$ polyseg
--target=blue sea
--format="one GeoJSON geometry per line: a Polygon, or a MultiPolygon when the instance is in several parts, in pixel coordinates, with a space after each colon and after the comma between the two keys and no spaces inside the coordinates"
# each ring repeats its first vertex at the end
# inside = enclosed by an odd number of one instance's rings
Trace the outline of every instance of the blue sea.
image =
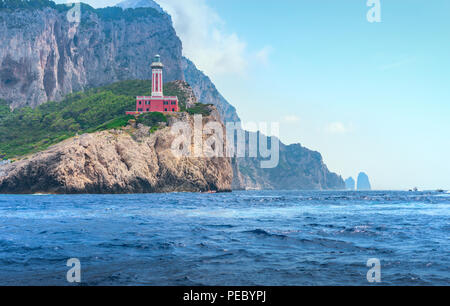
{"type": "Polygon", "coordinates": [[[284,191],[250,191],[218,194],[83,195],[0,195],[0,285],[71,285],[66,279],[68,258],[78,258],[81,263],[81,285],[296,285],[372,285],[366,279],[368,259],[377,258],[381,264],[381,285],[450,285],[450,194],[433,192],[309,192],[284,191]]]}

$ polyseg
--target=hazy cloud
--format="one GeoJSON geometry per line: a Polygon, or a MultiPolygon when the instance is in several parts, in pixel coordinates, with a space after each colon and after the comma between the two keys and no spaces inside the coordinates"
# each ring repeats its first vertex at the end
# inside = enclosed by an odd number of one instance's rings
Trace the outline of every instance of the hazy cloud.
{"type": "Polygon", "coordinates": [[[212,8],[208,6],[206,0],[160,0],[156,1],[172,16],[174,22],[174,26],[183,43],[183,49],[184,55],[190,59],[202,70],[211,76],[222,74],[242,74],[245,70],[248,64],[245,54],[246,47],[246,43],[238,37],[237,33],[230,33],[226,31],[224,23],[219,16],[212,8]]]}

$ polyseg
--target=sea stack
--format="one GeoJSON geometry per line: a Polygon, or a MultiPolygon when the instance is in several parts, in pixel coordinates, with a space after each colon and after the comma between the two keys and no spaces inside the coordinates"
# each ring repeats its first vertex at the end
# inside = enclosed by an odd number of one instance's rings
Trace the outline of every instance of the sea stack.
{"type": "Polygon", "coordinates": [[[359,172],[357,183],[357,190],[360,191],[366,191],[371,190],[371,186],[368,175],[366,173],[362,172],[360,174],[359,172]]]}
{"type": "Polygon", "coordinates": [[[353,190],[355,190],[355,186],[356,184],[354,179],[352,178],[354,177],[350,177],[345,180],[346,191],[347,190],[355,191],[353,190]]]}

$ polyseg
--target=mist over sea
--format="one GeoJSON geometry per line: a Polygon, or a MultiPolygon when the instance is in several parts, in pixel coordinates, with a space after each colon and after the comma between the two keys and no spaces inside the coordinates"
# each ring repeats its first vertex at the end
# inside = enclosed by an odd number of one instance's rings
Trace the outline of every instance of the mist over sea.
{"type": "Polygon", "coordinates": [[[66,279],[67,268],[66,263],[69,258],[78,258],[81,263],[81,285],[370,285],[366,278],[368,258],[377,258],[381,261],[381,285],[450,285],[450,194],[433,192],[307,192],[285,191],[250,191],[219,194],[82,195],[38,195],[30,196],[0,195],[0,285],[70,285],[66,279]]]}

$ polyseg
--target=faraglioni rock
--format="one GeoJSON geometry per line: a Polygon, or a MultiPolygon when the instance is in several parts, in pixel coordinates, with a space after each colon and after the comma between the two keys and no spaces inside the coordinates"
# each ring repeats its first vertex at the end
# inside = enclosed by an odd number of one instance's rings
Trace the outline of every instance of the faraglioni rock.
{"type": "Polygon", "coordinates": [[[345,180],[345,182],[346,190],[350,190],[354,191],[355,189],[356,184],[354,179],[351,177],[350,177],[345,180]]]}
{"type": "Polygon", "coordinates": [[[367,191],[371,190],[371,186],[368,175],[366,173],[362,172],[360,174],[359,172],[357,183],[357,190],[360,191],[367,191]]]}
{"type": "MultiPolygon", "coordinates": [[[[141,125],[137,127],[129,126],[123,129],[104,131],[72,138],[58,144],[45,151],[33,155],[26,159],[1,167],[0,186],[0,193],[9,194],[29,194],[40,193],[63,194],[82,194],[89,193],[96,194],[186,192],[230,192],[233,174],[230,158],[220,157],[209,158],[201,157],[176,157],[172,154],[171,145],[176,136],[171,131],[170,126],[179,121],[188,122],[192,127],[193,117],[185,113],[179,113],[169,120],[169,126],[150,134],[149,127],[141,125]]],[[[218,118],[212,115],[203,119],[204,124],[218,118]]]]}

